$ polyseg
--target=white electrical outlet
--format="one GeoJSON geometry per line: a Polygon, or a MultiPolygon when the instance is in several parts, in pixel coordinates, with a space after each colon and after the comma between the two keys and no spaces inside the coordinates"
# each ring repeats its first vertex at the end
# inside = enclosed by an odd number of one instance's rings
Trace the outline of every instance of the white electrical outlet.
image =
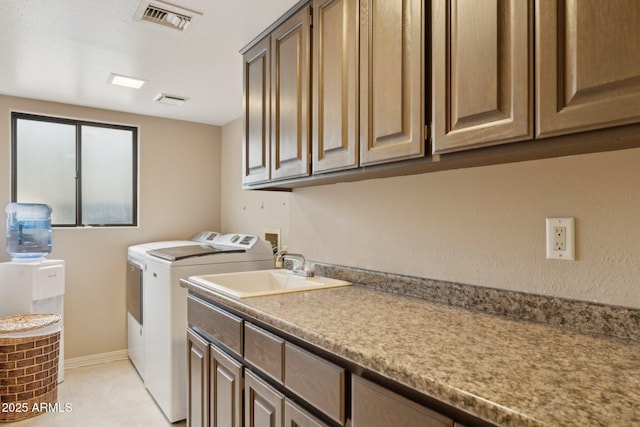
{"type": "Polygon", "coordinates": [[[566,251],[566,226],[553,226],[553,249],[556,251],[566,251]]]}
{"type": "Polygon", "coordinates": [[[546,255],[547,259],[575,260],[575,222],[574,218],[546,218],[546,255]]]}

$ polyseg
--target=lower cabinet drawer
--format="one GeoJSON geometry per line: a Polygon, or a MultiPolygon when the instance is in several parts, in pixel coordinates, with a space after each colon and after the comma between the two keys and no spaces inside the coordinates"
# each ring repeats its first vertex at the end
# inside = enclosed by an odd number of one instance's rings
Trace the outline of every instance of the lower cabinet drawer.
{"type": "Polygon", "coordinates": [[[299,396],[334,420],[341,424],[345,423],[345,370],[286,341],[285,348],[285,386],[299,396]]]}
{"type": "Polygon", "coordinates": [[[241,357],[243,353],[243,319],[216,307],[198,298],[189,295],[187,302],[189,325],[192,328],[209,336],[223,345],[234,353],[241,357]]]}
{"type": "Polygon", "coordinates": [[[246,322],[244,326],[244,355],[246,360],[281,384],[283,383],[284,377],[284,339],[280,338],[250,323],[246,322]]]}
{"type": "Polygon", "coordinates": [[[453,420],[425,407],[407,399],[389,390],[353,374],[352,379],[352,427],[385,427],[392,426],[415,427],[453,427],[453,420]]]}

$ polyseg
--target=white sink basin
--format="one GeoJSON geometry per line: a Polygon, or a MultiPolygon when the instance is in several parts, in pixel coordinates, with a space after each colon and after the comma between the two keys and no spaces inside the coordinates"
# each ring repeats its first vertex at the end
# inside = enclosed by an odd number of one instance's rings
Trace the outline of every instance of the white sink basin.
{"type": "Polygon", "coordinates": [[[243,272],[194,276],[190,277],[189,280],[202,286],[237,299],[286,293],[316,290],[336,287],[349,286],[351,282],[322,277],[304,277],[293,274],[287,270],[277,269],[275,270],[262,270],[243,272]]]}

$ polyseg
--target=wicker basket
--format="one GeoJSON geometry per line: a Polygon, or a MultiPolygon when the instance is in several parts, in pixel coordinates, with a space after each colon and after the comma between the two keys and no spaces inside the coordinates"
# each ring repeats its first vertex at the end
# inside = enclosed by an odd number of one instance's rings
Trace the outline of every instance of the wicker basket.
{"type": "Polygon", "coordinates": [[[61,316],[57,314],[30,314],[0,318],[0,400],[2,407],[0,414],[0,422],[13,422],[29,418],[43,413],[42,408],[57,402],[58,363],[60,342],[60,326],[61,316]]]}

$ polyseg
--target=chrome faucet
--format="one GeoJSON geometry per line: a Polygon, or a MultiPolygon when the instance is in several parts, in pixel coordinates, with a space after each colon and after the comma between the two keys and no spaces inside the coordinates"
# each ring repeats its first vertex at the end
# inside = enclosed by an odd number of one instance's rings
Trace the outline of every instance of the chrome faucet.
{"type": "Polygon", "coordinates": [[[314,274],[312,270],[306,269],[306,261],[303,255],[294,253],[288,253],[284,250],[280,250],[276,255],[276,262],[280,263],[284,263],[285,260],[288,259],[292,261],[293,268],[291,270],[292,273],[298,275],[306,277],[312,277],[314,274]]]}

